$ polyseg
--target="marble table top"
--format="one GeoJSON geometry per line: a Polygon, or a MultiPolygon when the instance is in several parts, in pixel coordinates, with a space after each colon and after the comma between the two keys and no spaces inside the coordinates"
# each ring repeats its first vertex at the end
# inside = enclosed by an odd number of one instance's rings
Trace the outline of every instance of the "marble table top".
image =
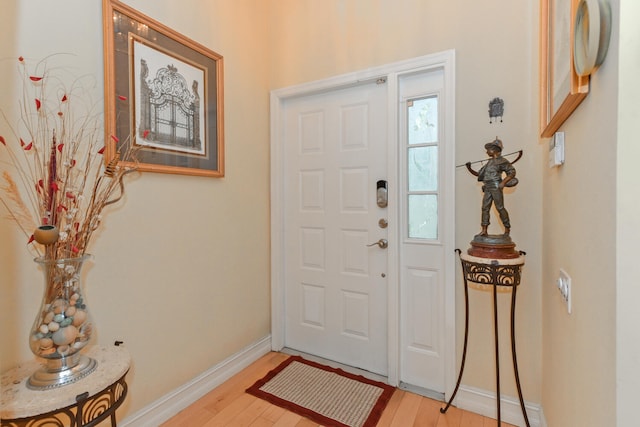
{"type": "Polygon", "coordinates": [[[41,363],[35,360],[21,364],[15,368],[1,374],[0,379],[0,419],[9,419],[24,418],[46,413],[76,404],[76,396],[88,392],[90,397],[103,390],[121,378],[129,369],[131,362],[130,356],[126,348],[118,346],[103,347],[95,346],[83,354],[96,360],[97,364],[95,371],[73,383],[56,388],[44,390],[34,390],[27,388],[26,383],[30,375],[40,367],[41,363]]]}

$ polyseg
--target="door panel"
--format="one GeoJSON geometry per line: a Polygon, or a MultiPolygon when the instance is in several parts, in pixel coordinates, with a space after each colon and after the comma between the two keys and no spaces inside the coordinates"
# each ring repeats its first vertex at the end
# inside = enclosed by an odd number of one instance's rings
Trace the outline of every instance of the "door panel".
{"type": "Polygon", "coordinates": [[[387,251],[377,245],[366,246],[388,236],[386,230],[378,226],[378,219],[385,217],[386,209],[376,205],[376,181],[386,179],[386,88],[384,84],[370,83],[324,93],[288,99],[284,109],[284,196],[285,290],[285,345],[296,350],[316,355],[383,375],[387,373],[387,251]]]}
{"type": "Polygon", "coordinates": [[[449,219],[454,217],[453,206],[453,182],[449,177],[453,168],[451,156],[450,141],[444,131],[444,98],[442,94],[444,83],[443,69],[434,69],[427,72],[413,74],[400,80],[400,145],[403,149],[401,176],[404,215],[401,215],[400,274],[400,346],[400,382],[439,393],[444,393],[446,384],[445,371],[446,361],[445,314],[446,286],[453,286],[453,276],[447,277],[446,259],[453,257],[452,224],[449,219]]]}

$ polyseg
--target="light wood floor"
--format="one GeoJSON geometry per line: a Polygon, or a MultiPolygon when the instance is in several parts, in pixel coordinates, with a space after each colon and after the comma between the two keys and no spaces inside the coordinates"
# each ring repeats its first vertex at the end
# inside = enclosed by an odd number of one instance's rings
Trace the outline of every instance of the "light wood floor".
{"type": "MultiPolygon", "coordinates": [[[[229,426],[238,427],[242,426],[261,427],[318,427],[319,425],[304,418],[246,393],[245,389],[261,378],[287,358],[286,354],[272,352],[263,357],[225,383],[213,390],[189,407],[179,413],[162,425],[162,427],[200,427],[229,426]]],[[[480,415],[450,407],[446,414],[441,414],[439,410],[443,403],[397,389],[383,413],[377,427],[497,427],[497,421],[480,415]]],[[[511,426],[502,422],[502,427],[511,426]]]]}

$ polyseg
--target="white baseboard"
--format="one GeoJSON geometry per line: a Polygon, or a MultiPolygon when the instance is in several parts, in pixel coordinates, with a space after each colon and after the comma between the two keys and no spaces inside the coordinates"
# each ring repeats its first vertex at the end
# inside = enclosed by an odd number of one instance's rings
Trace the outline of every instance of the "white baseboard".
{"type": "Polygon", "coordinates": [[[124,419],[118,424],[122,427],[140,427],[157,426],[166,421],[239,372],[260,358],[271,350],[271,337],[267,336],[249,347],[219,363],[187,383],[162,397],[149,405],[124,419]]]}
{"type": "Polygon", "coordinates": [[[540,427],[548,427],[548,425],[544,416],[544,413],[542,407],[540,407],[540,427]]]}
{"type": "MultiPolygon", "coordinates": [[[[231,356],[190,381],[126,418],[118,423],[122,427],[146,427],[152,425],[160,425],[244,369],[264,355],[271,351],[271,336],[267,336],[238,353],[231,356]]],[[[493,393],[473,387],[461,385],[456,396],[455,405],[459,408],[496,419],[496,399],[493,393]]],[[[525,426],[524,419],[518,399],[502,395],[501,402],[502,421],[521,427],[525,426]]],[[[542,410],[539,405],[524,401],[531,427],[548,427],[542,410]]]]}
{"type": "MultiPolygon", "coordinates": [[[[459,408],[485,416],[497,419],[497,413],[495,393],[472,387],[461,385],[458,391],[455,401],[455,405],[459,408]]],[[[526,426],[518,398],[503,395],[501,398],[501,421],[522,427],[526,426]]],[[[540,405],[525,401],[525,406],[529,423],[531,427],[546,427],[546,423],[540,405]]]]}

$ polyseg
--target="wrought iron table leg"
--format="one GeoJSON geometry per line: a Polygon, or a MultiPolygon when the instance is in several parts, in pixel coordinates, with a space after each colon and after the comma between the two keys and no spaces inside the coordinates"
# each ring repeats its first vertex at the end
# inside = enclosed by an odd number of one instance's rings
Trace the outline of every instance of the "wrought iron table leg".
{"type": "Polygon", "coordinates": [[[522,393],[517,362],[516,350],[515,337],[515,309],[516,299],[517,283],[512,288],[511,313],[511,339],[512,355],[516,384],[520,403],[522,411],[526,425],[526,427],[530,427],[530,424],[528,418],[522,393]]]}
{"type": "MultiPolygon", "coordinates": [[[[497,286],[510,286],[512,291],[511,308],[511,347],[515,378],[520,403],[526,425],[526,427],[530,427],[522,393],[517,363],[515,339],[515,308],[517,287],[520,282],[520,269],[523,264],[500,265],[498,261],[491,261],[490,268],[484,263],[475,263],[462,261],[464,290],[465,294],[465,327],[463,352],[460,370],[455,388],[452,395],[444,408],[439,409],[441,413],[445,413],[451,405],[459,389],[465,365],[468,344],[469,324],[469,308],[468,281],[492,285],[494,328],[495,358],[496,378],[496,392],[497,418],[498,426],[501,426],[501,402],[500,379],[499,336],[498,319],[498,309],[497,286]],[[480,270],[475,270],[476,265],[482,267],[480,270]]],[[[455,250],[460,255],[460,249],[455,250]]],[[[520,255],[526,255],[522,251],[520,255]]]]}
{"type": "Polygon", "coordinates": [[[497,293],[497,287],[495,281],[492,287],[493,293],[494,335],[495,351],[496,384],[497,418],[498,426],[501,426],[501,404],[500,381],[499,341],[498,320],[497,293]]]}
{"type": "MultiPolygon", "coordinates": [[[[468,339],[469,323],[469,308],[468,287],[467,278],[463,271],[464,294],[465,296],[465,319],[464,340],[462,357],[460,370],[456,385],[452,394],[449,400],[444,408],[440,408],[440,412],[444,414],[448,409],[451,405],[456,395],[460,385],[465,365],[467,350],[468,339]]],[[[457,249],[457,251],[459,255],[461,250],[457,249]]]]}

